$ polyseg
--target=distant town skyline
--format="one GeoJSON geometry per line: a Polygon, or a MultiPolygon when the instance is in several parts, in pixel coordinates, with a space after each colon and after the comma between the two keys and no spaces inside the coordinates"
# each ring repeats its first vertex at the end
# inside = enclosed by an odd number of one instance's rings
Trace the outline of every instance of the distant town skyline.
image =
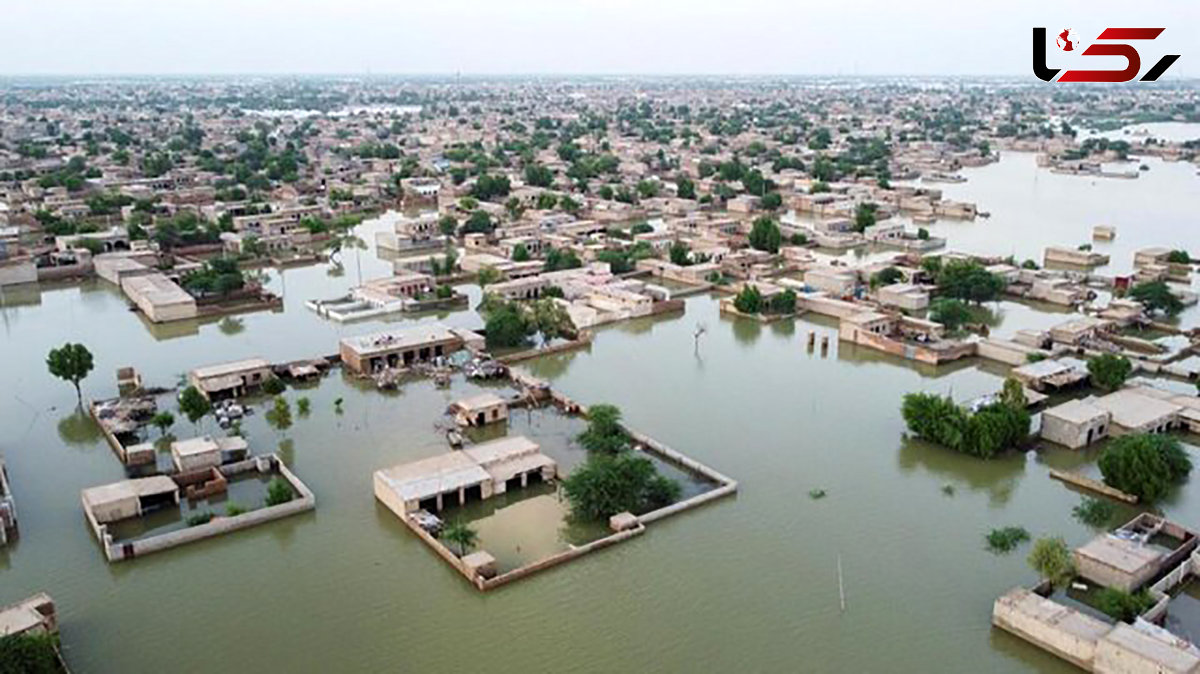
{"type": "MultiPolygon", "coordinates": [[[[1189,53],[1200,37],[1200,8],[1194,3],[1042,2],[1019,0],[989,6],[940,0],[916,0],[906,4],[867,0],[815,3],[756,0],[752,2],[595,0],[511,0],[484,4],[470,0],[446,0],[436,3],[399,3],[380,0],[241,0],[157,2],[150,0],[42,0],[5,7],[5,20],[14,27],[0,52],[1,75],[455,74],[515,75],[814,75],[1019,76],[1029,73],[1031,27],[1070,28],[1085,43],[1106,26],[1159,26],[1167,29],[1159,39],[1141,45],[1145,61],[1167,52],[1183,54],[1163,80],[1200,76],[1200,54],[1189,53]]],[[[1091,57],[1090,68],[1120,67],[1122,60],[1091,57]]],[[[1052,51],[1051,59],[1078,59],[1078,55],[1052,51]]]]}

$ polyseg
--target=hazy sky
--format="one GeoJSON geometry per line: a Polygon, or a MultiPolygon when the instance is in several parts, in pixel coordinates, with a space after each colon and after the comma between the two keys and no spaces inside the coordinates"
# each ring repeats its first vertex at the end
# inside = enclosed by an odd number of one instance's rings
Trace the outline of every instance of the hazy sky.
{"type": "MultiPolygon", "coordinates": [[[[1183,54],[1165,77],[1200,77],[1200,3],[1196,0],[1013,0],[991,3],[974,0],[734,0],[723,2],[704,0],[322,0],[2,0],[0,16],[6,29],[0,43],[0,74],[376,73],[618,73],[1028,75],[1032,26],[1046,26],[1053,33],[1071,27],[1086,44],[1106,26],[1167,27],[1160,39],[1140,46],[1145,70],[1163,53],[1183,54]]],[[[1066,55],[1051,48],[1052,66],[1069,65],[1066,55]]],[[[1091,67],[1118,67],[1122,62],[1105,63],[1106,57],[1091,57],[1091,67]]]]}

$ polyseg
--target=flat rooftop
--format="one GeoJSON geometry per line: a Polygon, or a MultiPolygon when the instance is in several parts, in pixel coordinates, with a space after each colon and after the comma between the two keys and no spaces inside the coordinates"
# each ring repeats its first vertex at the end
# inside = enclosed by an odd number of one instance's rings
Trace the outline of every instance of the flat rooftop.
{"type": "Polygon", "coordinates": [[[1090,398],[1089,402],[1111,413],[1113,421],[1123,427],[1133,429],[1156,423],[1181,411],[1181,406],[1144,393],[1137,389],[1126,388],[1098,398],[1090,398]]]}
{"type": "Polygon", "coordinates": [[[136,498],[177,491],[179,486],[170,478],[164,475],[158,475],[149,477],[121,481],[105,485],[84,489],[82,493],[83,500],[91,507],[136,498]]]}
{"type": "Polygon", "coordinates": [[[341,339],[341,343],[357,353],[363,355],[422,346],[432,343],[460,339],[450,327],[437,323],[431,323],[412,327],[341,339]]]}
{"type": "Polygon", "coordinates": [[[1096,561],[1130,575],[1136,574],[1157,563],[1164,555],[1163,551],[1136,541],[1106,534],[1096,538],[1076,550],[1076,554],[1096,561]]]}
{"type": "Polygon", "coordinates": [[[227,376],[241,373],[252,370],[270,368],[269,362],[262,358],[257,357],[196,368],[191,371],[192,376],[201,379],[227,376]]]}
{"type": "Polygon", "coordinates": [[[454,407],[466,411],[485,409],[506,404],[507,400],[494,393],[488,392],[460,399],[451,404],[454,407]]]}
{"type": "Polygon", "coordinates": [[[384,482],[405,501],[429,498],[438,494],[455,491],[460,488],[474,486],[490,479],[490,475],[478,464],[461,451],[452,451],[444,454],[380,470],[376,472],[384,482]]]}
{"type": "Polygon", "coordinates": [[[1107,414],[1107,410],[1103,409],[1084,400],[1071,400],[1046,410],[1044,413],[1071,423],[1078,424],[1086,423],[1107,414]]]}

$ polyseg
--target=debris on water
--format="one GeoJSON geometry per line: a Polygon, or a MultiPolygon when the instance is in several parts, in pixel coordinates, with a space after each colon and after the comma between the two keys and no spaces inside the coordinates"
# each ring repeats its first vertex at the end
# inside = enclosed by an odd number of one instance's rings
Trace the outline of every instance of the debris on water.
{"type": "Polygon", "coordinates": [[[810,498],[814,500],[824,498],[827,494],[824,489],[814,489],[810,490],[808,494],[810,498]]]}

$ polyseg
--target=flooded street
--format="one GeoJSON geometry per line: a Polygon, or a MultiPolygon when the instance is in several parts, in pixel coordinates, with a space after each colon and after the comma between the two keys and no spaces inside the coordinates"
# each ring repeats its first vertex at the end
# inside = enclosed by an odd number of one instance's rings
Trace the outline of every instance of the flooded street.
{"type": "MultiPolygon", "coordinates": [[[[950,394],[959,401],[999,390],[1004,373],[975,359],[932,368],[838,341],[836,322],[812,316],[770,324],[721,316],[715,296],[691,296],[684,313],[602,327],[590,347],[521,364],[581,403],[616,403],[631,426],[738,480],[738,495],[657,524],[651,534],[486,595],[472,589],[373,497],[371,475],[379,468],[440,453],[446,445],[433,423],[470,387],[459,378],[445,391],[424,380],[382,393],[334,371],[313,387],[288,390],[286,398],[310,397],[313,411],[284,431],[268,427],[261,409],[243,425],[253,454],[277,453],[317,496],[316,512],[125,563],[109,565],[88,529],[79,502],[80,489],[123,479],[124,470],[88,417],[76,411],[74,389],[46,373],[46,351],[67,341],[80,341],[94,352],[97,366],[83,386],[86,399],[116,395],[115,369],[134,365],[150,385],[172,386],[192,367],[259,355],[273,362],[333,354],[339,338],[382,329],[384,319],[344,325],[323,320],[303,305],[308,299],[336,297],[363,280],[391,274],[392,266],[374,255],[373,233],[389,226],[388,216],[359,226],[369,250],[343,252],[341,271],[320,265],[270,272],[270,288],[284,297],[284,310],[157,328],[132,312],[118,290],[102,281],[6,293],[0,315],[5,361],[0,364],[0,438],[21,519],[21,539],[0,552],[0,605],[45,589],[58,603],[65,654],[74,671],[453,671],[481,658],[496,672],[560,671],[1069,672],[1072,666],[990,626],[991,602],[1013,586],[1033,583],[1024,548],[1002,557],[984,550],[985,532],[1015,524],[1080,545],[1095,533],[1070,515],[1080,496],[1047,476],[1050,468],[1093,470],[1096,452],[1055,449],[984,461],[905,438],[899,400],[917,389],[950,394]],[[808,332],[831,338],[828,354],[806,351],[808,332]],[[846,610],[839,608],[838,557],[844,570],[846,610]],[[707,330],[693,349],[697,325],[707,330]]],[[[1115,225],[1116,240],[1093,244],[1113,259],[1102,273],[1127,273],[1137,249],[1161,245],[1200,253],[1200,179],[1193,164],[1149,160],[1137,181],[1058,175],[1037,168],[1033,154],[1008,153],[997,163],[963,172],[968,182],[942,186],[948,199],[975,201],[991,218],[934,223],[929,231],[948,240],[946,250],[1041,259],[1045,246],[1090,244],[1094,225],[1115,225]]],[[[1058,307],[1003,300],[993,306],[996,335],[1049,326],[1069,317],[1058,307]]],[[[517,506],[527,510],[484,521],[481,536],[502,536],[514,517],[558,517],[553,493],[537,493],[517,506]]],[[[553,532],[500,559],[505,565],[590,538],[594,531],[553,532]]],[[[1187,484],[1160,505],[1170,518],[1200,524],[1200,492],[1187,484]]],[[[511,434],[536,425],[566,441],[572,432],[543,411],[514,413],[511,434]]],[[[436,316],[449,325],[478,328],[483,320],[471,309],[436,316]]],[[[180,419],[172,430],[182,438],[204,431],[180,419]]],[[[1200,309],[1191,306],[1178,321],[1196,326],[1200,309]]],[[[475,307],[479,287],[464,286],[475,307]]],[[[1197,437],[1184,438],[1195,460],[1197,437]]]]}

